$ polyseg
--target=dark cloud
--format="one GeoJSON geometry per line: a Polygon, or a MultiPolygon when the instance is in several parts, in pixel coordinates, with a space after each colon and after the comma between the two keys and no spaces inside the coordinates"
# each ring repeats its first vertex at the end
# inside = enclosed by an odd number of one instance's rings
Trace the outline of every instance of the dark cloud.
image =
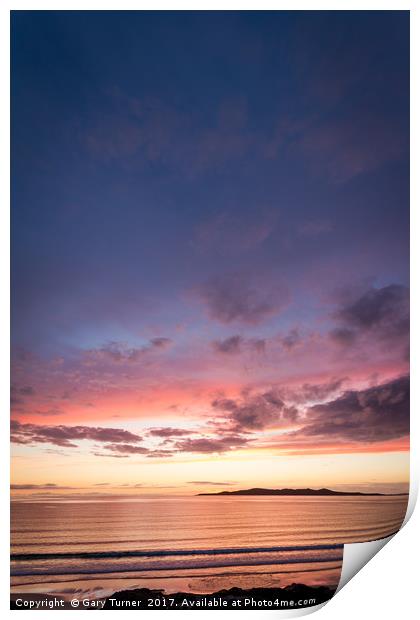
{"type": "Polygon", "coordinates": [[[15,443],[25,444],[48,443],[64,447],[77,447],[74,441],[89,440],[107,443],[129,442],[134,443],[140,442],[142,438],[138,435],[122,429],[81,426],[47,426],[31,424],[23,424],[12,419],[11,426],[11,441],[15,443]]]}
{"type": "Polygon", "coordinates": [[[22,405],[24,403],[24,399],[18,396],[13,392],[11,390],[10,397],[10,403],[11,407],[14,407],[18,405],[22,405]]]}
{"type": "Polygon", "coordinates": [[[298,330],[293,328],[286,336],[280,337],[281,344],[286,350],[290,351],[296,348],[303,340],[298,330]]]}
{"type": "Polygon", "coordinates": [[[148,431],[150,435],[158,437],[168,438],[176,436],[183,436],[191,434],[193,431],[185,429],[168,427],[163,427],[159,428],[153,428],[148,431]]]}
{"type": "Polygon", "coordinates": [[[218,353],[227,354],[236,354],[241,352],[241,344],[243,343],[243,339],[239,335],[235,335],[230,337],[223,340],[217,340],[212,343],[214,348],[218,353]]]}
{"type": "MultiPolygon", "coordinates": [[[[306,404],[316,402],[322,402],[342,392],[343,386],[348,379],[345,377],[333,377],[326,381],[321,383],[306,383],[296,386],[278,386],[259,395],[250,398],[246,393],[242,405],[250,404],[258,406],[261,415],[266,407],[270,409],[265,418],[269,420],[272,414],[273,419],[276,419],[277,412],[272,410],[272,408],[278,407],[280,414],[285,413],[283,417],[287,421],[301,421],[301,415],[297,409],[297,405],[301,408],[306,404]],[[259,397],[262,397],[263,403],[259,402],[259,397]]],[[[229,403],[231,402],[228,398],[226,402],[228,407],[234,407],[229,403]]],[[[224,401],[219,399],[213,402],[216,404],[224,401]]],[[[234,401],[237,405],[239,401],[234,401]]]]}
{"type": "Polygon", "coordinates": [[[149,345],[147,345],[143,348],[143,352],[144,350],[157,349],[163,349],[168,347],[172,344],[172,340],[170,338],[164,337],[157,337],[155,338],[154,338],[149,341],[149,345]]]}
{"type": "Polygon", "coordinates": [[[398,285],[390,285],[380,289],[372,288],[354,302],[341,309],[338,314],[339,317],[357,328],[368,329],[372,328],[384,322],[390,322],[401,321],[408,314],[409,293],[406,287],[398,285]]]}
{"type": "Polygon", "coordinates": [[[245,339],[241,336],[235,335],[225,339],[213,341],[212,346],[217,353],[232,355],[239,354],[246,350],[259,354],[265,353],[266,347],[266,339],[256,339],[258,338],[245,339]]]}
{"type": "Polygon", "coordinates": [[[11,405],[16,405],[21,404],[25,401],[23,397],[35,395],[35,391],[33,387],[29,386],[21,386],[11,385],[10,390],[10,401],[11,405]]]}
{"type": "Polygon", "coordinates": [[[409,431],[409,376],[405,376],[362,391],[351,390],[346,392],[336,399],[324,404],[316,405],[308,409],[305,421],[305,425],[301,430],[296,432],[296,436],[306,436],[338,439],[359,442],[377,442],[401,437],[407,435],[409,431]]]}
{"type": "Polygon", "coordinates": [[[250,325],[256,325],[281,311],[287,304],[289,300],[289,295],[286,289],[280,286],[274,288],[270,286],[266,291],[257,283],[253,283],[245,276],[231,274],[220,277],[216,277],[210,280],[198,290],[198,295],[207,307],[210,317],[224,324],[239,323],[250,325]]]}
{"type": "Polygon", "coordinates": [[[19,393],[26,396],[35,394],[35,391],[33,387],[29,386],[25,386],[18,389],[19,393]]]}
{"type": "Polygon", "coordinates": [[[371,288],[355,299],[346,303],[336,312],[335,317],[342,324],[330,332],[330,336],[339,343],[348,345],[353,343],[358,336],[370,334],[382,341],[399,341],[403,343],[407,340],[409,333],[409,289],[404,286],[393,284],[379,289],[371,288]]]}
{"type": "Polygon", "coordinates": [[[351,345],[356,341],[357,335],[355,331],[351,329],[344,327],[338,327],[330,331],[329,335],[332,340],[340,345],[347,346],[351,345]]]}
{"type": "Polygon", "coordinates": [[[261,354],[265,352],[266,348],[266,340],[264,339],[250,339],[249,343],[252,349],[257,353],[261,354]]]}
{"type": "Polygon", "coordinates": [[[125,343],[113,341],[108,342],[98,349],[92,349],[87,352],[89,358],[110,360],[116,362],[134,362],[136,361],[146,354],[158,350],[162,350],[168,347],[172,344],[172,340],[165,337],[157,337],[150,340],[147,344],[140,347],[130,347],[125,343]]]}
{"type": "Polygon", "coordinates": [[[297,420],[298,412],[296,408],[285,403],[280,391],[274,388],[265,392],[257,394],[251,394],[245,393],[241,399],[237,400],[222,397],[215,399],[212,403],[213,408],[224,413],[227,420],[235,431],[260,430],[270,426],[287,425],[297,420]]]}
{"type": "Polygon", "coordinates": [[[240,435],[232,434],[217,438],[202,437],[195,439],[188,438],[175,443],[175,450],[180,452],[203,453],[221,453],[239,448],[244,446],[248,443],[249,439],[240,435]]]}

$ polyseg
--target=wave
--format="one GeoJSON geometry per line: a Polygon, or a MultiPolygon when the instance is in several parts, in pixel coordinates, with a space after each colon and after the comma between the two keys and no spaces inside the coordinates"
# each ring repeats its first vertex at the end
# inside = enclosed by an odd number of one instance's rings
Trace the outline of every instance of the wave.
{"type": "MultiPolygon", "coordinates": [[[[196,573],[186,574],[177,574],[159,575],[159,579],[184,579],[188,578],[195,579],[201,578],[258,576],[271,575],[282,575],[293,574],[297,571],[299,574],[337,570],[341,570],[342,564],[341,563],[331,566],[305,569],[300,568],[295,570],[276,570],[271,569],[267,570],[249,571],[234,572],[234,571],[196,573]]],[[[63,583],[67,584],[80,582],[80,577],[61,575],[51,573],[47,576],[58,577],[58,579],[48,579],[48,583],[58,584],[63,583]],[[65,576],[64,580],[59,578],[65,576]]],[[[126,576],[122,573],[111,575],[101,574],[101,581],[130,580],[134,578],[129,572],[126,576]]],[[[29,586],[38,585],[46,582],[43,578],[43,581],[20,581],[13,585],[20,586],[29,586]]],[[[94,581],[98,578],[96,574],[92,573],[92,576],[83,576],[83,582],[94,581]]],[[[150,575],[139,575],[135,577],[136,580],[141,579],[150,580],[150,575]]],[[[23,576],[37,577],[36,575],[18,575],[23,576]]]]}
{"type": "Polygon", "coordinates": [[[342,556],[332,557],[313,556],[276,561],[271,559],[269,561],[263,560],[247,561],[243,563],[239,563],[235,560],[222,562],[214,562],[210,564],[201,564],[196,562],[192,562],[180,566],[176,564],[172,565],[143,567],[113,566],[103,566],[97,565],[87,568],[73,567],[73,570],[53,566],[34,571],[34,569],[12,570],[11,574],[13,577],[51,575],[93,575],[128,573],[154,573],[164,571],[198,570],[235,567],[239,568],[262,566],[276,566],[306,564],[309,563],[313,564],[331,562],[342,562],[342,556]]]}
{"type": "Polygon", "coordinates": [[[161,550],[132,550],[134,551],[120,550],[100,552],[95,551],[79,552],[43,553],[11,553],[11,560],[18,561],[45,560],[72,559],[114,559],[144,557],[151,558],[155,557],[176,556],[216,555],[251,554],[282,552],[287,552],[343,549],[343,544],[323,544],[319,545],[291,546],[277,546],[250,548],[246,547],[215,548],[207,549],[183,549],[161,550]]]}

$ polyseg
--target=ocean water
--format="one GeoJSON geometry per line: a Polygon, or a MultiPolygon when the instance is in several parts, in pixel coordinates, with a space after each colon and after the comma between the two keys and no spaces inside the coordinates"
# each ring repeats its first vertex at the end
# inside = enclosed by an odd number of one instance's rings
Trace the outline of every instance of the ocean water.
{"type": "Polygon", "coordinates": [[[396,532],[402,524],[407,506],[407,496],[382,497],[168,497],[104,498],[87,501],[73,500],[12,501],[11,557],[12,592],[53,593],[68,597],[81,593],[99,597],[123,589],[137,587],[159,588],[169,592],[183,591],[207,593],[230,587],[284,587],[292,582],[335,587],[340,579],[343,543],[375,540],[396,532]]]}

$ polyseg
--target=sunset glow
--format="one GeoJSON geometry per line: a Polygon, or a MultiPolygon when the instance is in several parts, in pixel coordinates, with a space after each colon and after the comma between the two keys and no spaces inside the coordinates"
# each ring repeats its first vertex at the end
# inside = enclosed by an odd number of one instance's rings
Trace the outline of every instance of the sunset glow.
{"type": "Polygon", "coordinates": [[[294,12],[275,17],[240,15],[190,15],[190,27],[178,16],[138,15],[133,23],[115,14],[125,38],[105,46],[115,25],[105,11],[92,17],[66,13],[65,25],[56,14],[15,13],[13,106],[15,175],[13,226],[12,492],[14,497],[84,494],[196,494],[203,491],[252,487],[321,487],[405,491],[408,483],[408,182],[407,50],[397,34],[402,14],[392,24],[385,16],[345,17],[354,26],[338,29],[345,41],[336,46],[337,14],[298,17],[294,12]],[[217,54],[207,36],[212,28],[224,31],[217,54]],[[63,34],[65,42],[60,53],[53,42],[63,34]],[[378,67],[376,49],[383,55],[378,67]]]}

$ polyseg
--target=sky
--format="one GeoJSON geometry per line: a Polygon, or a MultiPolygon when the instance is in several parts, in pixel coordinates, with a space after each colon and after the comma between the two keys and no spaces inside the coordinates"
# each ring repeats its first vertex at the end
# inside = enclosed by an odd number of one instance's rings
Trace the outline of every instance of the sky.
{"type": "Polygon", "coordinates": [[[405,490],[408,477],[409,390],[409,13],[401,11],[197,12],[16,11],[12,13],[12,490],[17,494],[189,493],[254,486],[405,490]]]}

